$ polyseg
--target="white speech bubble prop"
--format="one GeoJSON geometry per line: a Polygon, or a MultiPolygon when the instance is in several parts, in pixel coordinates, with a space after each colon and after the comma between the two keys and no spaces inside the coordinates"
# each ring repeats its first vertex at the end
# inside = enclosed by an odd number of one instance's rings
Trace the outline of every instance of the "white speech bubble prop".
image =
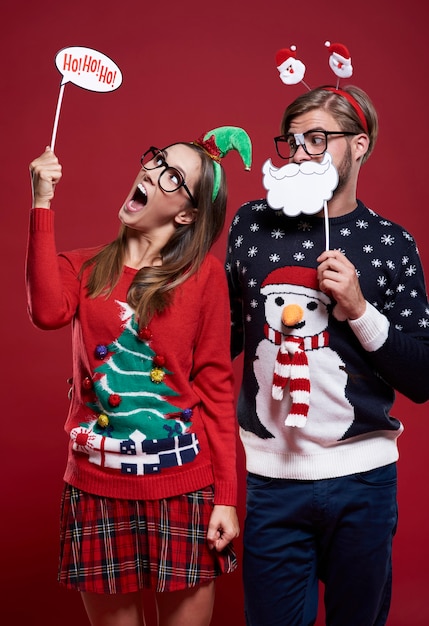
{"type": "Polygon", "coordinates": [[[55,116],[53,132],[50,147],[54,150],[56,136],[60,111],[65,85],[70,82],[84,89],[92,91],[105,93],[113,91],[119,88],[122,83],[122,74],[118,66],[106,55],[94,49],[78,46],[64,48],[57,53],[55,60],[55,65],[63,77],[61,82],[59,96],[55,116]]]}
{"type": "Polygon", "coordinates": [[[57,53],[55,61],[56,67],[63,76],[62,85],[68,82],[72,83],[87,90],[99,92],[109,92],[118,88],[122,82],[122,75],[118,66],[109,57],[102,53],[93,49],[85,47],[76,46],[62,49],[57,53]]]}

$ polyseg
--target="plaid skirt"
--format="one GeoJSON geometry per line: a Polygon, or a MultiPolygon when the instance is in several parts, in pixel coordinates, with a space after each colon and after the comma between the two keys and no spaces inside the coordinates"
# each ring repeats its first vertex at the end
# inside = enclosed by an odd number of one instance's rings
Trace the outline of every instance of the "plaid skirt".
{"type": "Polygon", "coordinates": [[[172,498],[150,501],[141,501],[114,499],[92,495],[66,484],[63,491],[61,506],[60,555],[58,577],[59,582],[66,587],[81,591],[109,594],[134,592],[144,588],[162,592],[181,590],[211,581],[220,574],[234,571],[238,565],[234,549],[231,543],[220,553],[207,547],[206,535],[210,516],[213,509],[213,486],[172,498]]]}

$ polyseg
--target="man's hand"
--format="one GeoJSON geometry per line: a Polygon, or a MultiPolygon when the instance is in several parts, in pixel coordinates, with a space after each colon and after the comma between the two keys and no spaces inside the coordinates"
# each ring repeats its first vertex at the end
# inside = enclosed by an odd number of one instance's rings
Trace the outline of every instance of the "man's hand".
{"type": "Polygon", "coordinates": [[[317,270],[320,290],[335,299],[340,310],[336,316],[339,319],[348,319],[353,320],[362,316],[366,309],[366,302],[360,288],[359,282],[354,265],[338,250],[329,250],[322,253],[318,258],[319,266],[317,270]]]}

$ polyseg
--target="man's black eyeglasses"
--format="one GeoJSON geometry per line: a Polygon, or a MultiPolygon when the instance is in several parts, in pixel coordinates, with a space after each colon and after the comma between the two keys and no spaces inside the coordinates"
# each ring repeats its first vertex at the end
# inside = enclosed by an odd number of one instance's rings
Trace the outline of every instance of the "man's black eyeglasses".
{"type": "Polygon", "coordinates": [[[141,164],[144,169],[149,171],[154,169],[163,168],[163,170],[160,174],[158,180],[158,185],[164,192],[171,193],[176,191],[183,187],[188,195],[194,208],[196,208],[197,204],[185,181],[182,173],[177,169],[168,165],[164,151],[153,146],[151,146],[143,155],[141,158],[141,164]]]}
{"type": "Polygon", "coordinates": [[[283,135],[274,138],[277,153],[279,157],[286,160],[291,158],[295,155],[300,145],[309,156],[321,156],[326,152],[328,143],[328,137],[333,135],[336,136],[351,136],[359,134],[354,132],[340,131],[311,130],[304,133],[290,133],[283,135]]]}

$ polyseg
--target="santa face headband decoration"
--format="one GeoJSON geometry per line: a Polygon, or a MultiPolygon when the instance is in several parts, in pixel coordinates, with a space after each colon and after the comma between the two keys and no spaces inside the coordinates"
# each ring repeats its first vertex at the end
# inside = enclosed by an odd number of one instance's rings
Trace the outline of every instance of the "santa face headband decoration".
{"type": "MultiPolygon", "coordinates": [[[[275,210],[281,210],[287,215],[293,217],[301,213],[308,215],[318,213],[323,209],[325,217],[326,249],[329,249],[329,229],[327,203],[332,197],[339,181],[338,173],[327,150],[327,140],[330,133],[326,131],[312,131],[308,133],[289,134],[285,137],[275,138],[278,155],[283,158],[292,159],[296,151],[301,147],[313,159],[300,163],[291,162],[280,168],[276,168],[269,159],[263,164],[263,184],[267,192],[267,204],[275,210]],[[279,149],[279,145],[285,146],[285,157],[279,149]],[[321,146],[321,150],[316,149],[317,143],[321,146]]],[[[337,77],[336,87],[322,88],[346,99],[358,115],[361,125],[367,134],[368,130],[366,118],[359,104],[350,93],[339,88],[339,78],[349,78],[353,72],[350,54],[344,45],[327,41],[325,45],[330,52],[329,66],[337,77]]],[[[305,66],[296,56],[296,45],[289,48],[280,50],[276,53],[276,65],[282,82],[287,85],[303,83],[309,91],[309,86],[304,82],[305,66]]],[[[340,133],[345,135],[356,133],[340,133]]]]}
{"type": "Polygon", "coordinates": [[[192,143],[201,147],[213,161],[214,173],[214,183],[212,197],[214,203],[220,188],[221,172],[220,160],[231,150],[237,150],[243,161],[246,171],[250,171],[252,158],[252,145],[249,135],[242,128],[231,126],[223,126],[210,131],[204,134],[198,139],[192,143]]]}

